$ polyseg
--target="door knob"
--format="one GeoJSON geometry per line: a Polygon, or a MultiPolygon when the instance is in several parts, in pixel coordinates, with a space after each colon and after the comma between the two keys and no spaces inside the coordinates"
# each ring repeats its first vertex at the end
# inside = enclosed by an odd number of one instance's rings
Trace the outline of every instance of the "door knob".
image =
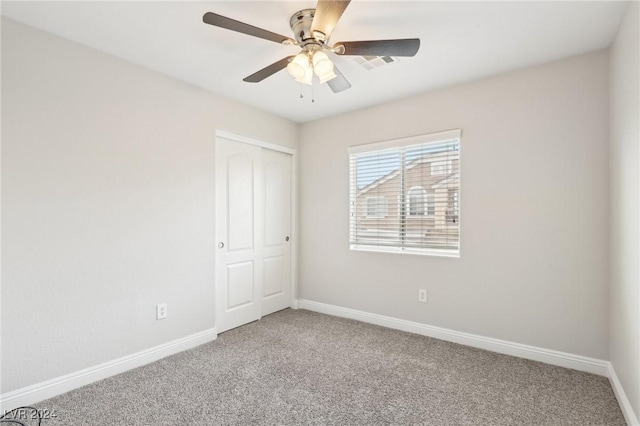
{"type": "Polygon", "coordinates": [[[218,244],[218,248],[222,249],[224,247],[224,243],[223,242],[219,242],[218,244]]]}
{"type": "Polygon", "coordinates": [[[286,236],[285,240],[288,241],[289,241],[290,237],[288,236],[286,236]]]}

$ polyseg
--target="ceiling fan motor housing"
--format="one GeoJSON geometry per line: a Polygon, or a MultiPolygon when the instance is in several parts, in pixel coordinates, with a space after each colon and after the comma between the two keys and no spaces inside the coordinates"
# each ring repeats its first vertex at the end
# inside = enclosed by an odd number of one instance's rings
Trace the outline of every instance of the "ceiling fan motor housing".
{"type": "Polygon", "coordinates": [[[290,26],[294,34],[295,40],[303,50],[310,51],[322,49],[323,46],[327,40],[324,34],[318,31],[312,32],[311,28],[315,14],[315,9],[304,9],[293,14],[290,20],[290,26]]]}

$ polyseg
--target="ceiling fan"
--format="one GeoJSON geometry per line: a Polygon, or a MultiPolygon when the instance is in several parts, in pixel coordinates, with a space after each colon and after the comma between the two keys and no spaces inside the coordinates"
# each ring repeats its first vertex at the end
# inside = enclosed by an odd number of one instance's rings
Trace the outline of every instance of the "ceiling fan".
{"type": "Polygon", "coordinates": [[[315,9],[302,9],[290,17],[290,26],[294,34],[292,38],[275,33],[210,12],[203,15],[203,22],[212,25],[282,44],[299,46],[302,50],[299,54],[286,57],[270,65],[243,79],[246,82],[259,82],[285,68],[299,82],[311,85],[314,73],[322,83],[326,82],[335,94],[351,87],[351,85],[329,58],[325,52],[332,53],[341,56],[389,56],[410,57],[416,54],[420,46],[419,38],[405,39],[355,41],[340,42],[330,45],[329,39],[338,21],[349,4],[351,0],[319,0],[315,9]]]}

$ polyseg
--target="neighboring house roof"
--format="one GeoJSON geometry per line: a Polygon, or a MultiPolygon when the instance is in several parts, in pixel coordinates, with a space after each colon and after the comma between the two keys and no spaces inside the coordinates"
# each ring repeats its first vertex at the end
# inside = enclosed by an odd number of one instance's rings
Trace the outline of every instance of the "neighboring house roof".
{"type": "Polygon", "coordinates": [[[454,173],[448,175],[443,179],[431,185],[431,188],[436,189],[442,188],[443,187],[448,184],[453,183],[457,184],[459,179],[458,175],[454,173]]]}
{"type": "MultiPolygon", "coordinates": [[[[362,195],[398,176],[400,171],[397,169],[381,177],[367,185],[358,191],[358,197],[362,195]]],[[[418,158],[407,164],[405,170],[409,170],[419,165],[426,163],[430,163],[434,161],[441,161],[443,158],[434,158],[432,155],[418,158]]],[[[441,187],[445,184],[452,182],[457,177],[455,173],[450,173],[440,180],[431,185],[430,188],[437,188],[441,187]]]]}

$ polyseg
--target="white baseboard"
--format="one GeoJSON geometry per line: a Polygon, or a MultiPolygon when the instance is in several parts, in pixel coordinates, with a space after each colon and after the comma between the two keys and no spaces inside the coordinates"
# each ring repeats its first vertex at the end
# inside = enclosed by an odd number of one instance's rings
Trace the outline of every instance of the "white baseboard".
{"type": "Polygon", "coordinates": [[[622,411],[626,421],[629,426],[636,426],[640,425],[638,418],[635,413],[625,392],[612,364],[609,361],[608,364],[609,373],[608,375],[615,395],[617,399],[622,411]]]}
{"type": "Polygon", "coordinates": [[[173,354],[213,341],[217,338],[217,329],[213,328],[203,331],[123,357],[72,373],[0,395],[0,412],[32,404],[61,394],[77,388],[152,362],[173,354]]]}
{"type": "Polygon", "coordinates": [[[472,334],[395,318],[336,306],[307,300],[298,300],[298,308],[326,314],[353,319],[390,328],[404,331],[500,353],[591,373],[608,377],[609,373],[608,361],[532,346],[472,334]]]}

